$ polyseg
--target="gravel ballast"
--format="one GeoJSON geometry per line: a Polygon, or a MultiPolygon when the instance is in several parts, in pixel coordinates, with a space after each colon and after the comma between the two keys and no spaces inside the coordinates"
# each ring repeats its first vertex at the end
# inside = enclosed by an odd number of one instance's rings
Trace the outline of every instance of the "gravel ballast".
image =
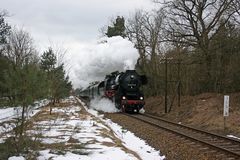
{"type": "Polygon", "coordinates": [[[105,113],[105,117],[110,119],[114,122],[120,125],[133,133],[140,138],[144,139],[150,145],[156,149],[159,150],[161,154],[166,156],[166,159],[173,160],[191,160],[195,159],[202,160],[208,160],[225,159],[224,155],[221,156],[219,153],[215,152],[209,153],[208,151],[209,149],[204,146],[198,144],[198,145],[180,136],[176,136],[176,135],[158,128],[151,126],[150,125],[127,116],[120,113],[105,113]]]}

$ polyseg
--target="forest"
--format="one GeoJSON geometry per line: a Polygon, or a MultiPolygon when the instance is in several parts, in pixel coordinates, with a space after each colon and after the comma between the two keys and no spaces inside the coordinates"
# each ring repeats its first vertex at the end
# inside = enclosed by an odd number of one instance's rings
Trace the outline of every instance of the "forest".
{"type": "Polygon", "coordinates": [[[138,10],[127,19],[119,16],[112,24],[105,29],[105,34],[109,37],[118,35],[128,39],[133,42],[139,53],[139,58],[135,68],[143,74],[147,75],[149,83],[144,89],[144,93],[148,96],[164,95],[166,91],[170,94],[174,94],[178,92],[182,95],[194,95],[207,92],[222,93],[239,92],[240,88],[240,45],[240,2],[236,0],[223,0],[219,1],[213,0],[173,0],[165,1],[155,0],[154,2],[160,8],[150,11],[138,10]]]}

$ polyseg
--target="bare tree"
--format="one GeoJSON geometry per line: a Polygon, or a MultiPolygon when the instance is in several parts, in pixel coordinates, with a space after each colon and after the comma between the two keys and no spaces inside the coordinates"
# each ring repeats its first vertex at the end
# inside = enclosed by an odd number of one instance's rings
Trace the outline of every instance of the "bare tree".
{"type": "MultiPolygon", "coordinates": [[[[167,17],[165,23],[166,27],[166,32],[168,32],[170,38],[168,40],[183,44],[187,46],[191,46],[195,48],[200,50],[203,62],[205,63],[205,67],[208,81],[209,80],[210,82],[211,78],[212,57],[211,52],[211,42],[218,33],[222,27],[230,21],[236,20],[236,13],[239,12],[239,7],[236,8],[236,4],[239,3],[238,0],[166,0],[163,4],[164,14],[165,12],[167,17]]],[[[155,2],[160,3],[160,0],[156,0],[155,2]]]]}
{"type": "Polygon", "coordinates": [[[33,44],[33,41],[28,32],[27,32],[22,29],[16,29],[16,28],[12,30],[9,37],[9,43],[7,47],[6,53],[5,53],[8,58],[9,59],[17,66],[22,66],[27,63],[36,59],[37,52],[36,51],[33,44]]]}
{"type": "Polygon", "coordinates": [[[159,57],[162,56],[162,52],[160,48],[161,48],[163,38],[162,27],[162,23],[164,18],[164,14],[161,10],[157,11],[147,12],[140,10],[139,10],[129,19],[127,25],[126,24],[128,38],[135,44],[135,46],[138,50],[140,56],[138,60],[138,64],[137,64],[141,71],[144,72],[151,74],[152,75],[148,75],[153,78],[152,84],[154,85],[153,88],[157,89],[156,85],[158,84],[156,79],[158,78],[158,73],[159,75],[158,69],[159,57]]]}
{"type": "Polygon", "coordinates": [[[162,24],[164,16],[164,14],[160,11],[147,12],[140,10],[139,10],[128,20],[127,29],[128,38],[134,43],[136,48],[139,50],[140,58],[142,59],[146,59],[146,57],[150,57],[151,60],[153,60],[157,54],[161,54],[159,49],[163,38],[162,31],[162,24]]]}

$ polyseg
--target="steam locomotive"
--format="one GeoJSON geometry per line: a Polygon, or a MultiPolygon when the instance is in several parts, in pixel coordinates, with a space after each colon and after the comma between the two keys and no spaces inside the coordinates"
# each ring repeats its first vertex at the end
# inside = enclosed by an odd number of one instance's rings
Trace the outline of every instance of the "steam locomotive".
{"type": "Polygon", "coordinates": [[[108,98],[113,101],[114,104],[115,102],[115,107],[119,109],[123,112],[139,112],[139,110],[143,108],[145,103],[143,94],[141,91],[141,86],[147,84],[147,79],[145,75],[140,75],[135,71],[137,70],[127,70],[124,72],[113,72],[105,77],[104,81],[98,82],[99,83],[94,83],[88,87],[88,88],[81,92],[81,96],[84,96],[89,98],[92,99],[96,97],[104,97],[108,98]]]}

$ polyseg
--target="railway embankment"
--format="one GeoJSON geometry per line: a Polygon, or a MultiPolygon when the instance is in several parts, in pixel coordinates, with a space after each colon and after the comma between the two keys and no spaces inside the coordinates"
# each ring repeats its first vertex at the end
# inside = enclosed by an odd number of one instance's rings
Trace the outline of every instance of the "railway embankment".
{"type": "Polygon", "coordinates": [[[146,99],[146,103],[145,108],[146,112],[180,123],[192,126],[209,131],[224,135],[234,135],[240,138],[240,93],[229,94],[230,98],[229,111],[229,116],[225,120],[225,128],[224,128],[223,105],[223,101],[224,94],[208,93],[204,93],[206,94],[202,94],[194,96],[181,96],[181,103],[180,108],[177,103],[177,98],[173,103],[172,108],[170,112],[166,114],[164,113],[165,109],[164,96],[153,97],[146,99]]]}

